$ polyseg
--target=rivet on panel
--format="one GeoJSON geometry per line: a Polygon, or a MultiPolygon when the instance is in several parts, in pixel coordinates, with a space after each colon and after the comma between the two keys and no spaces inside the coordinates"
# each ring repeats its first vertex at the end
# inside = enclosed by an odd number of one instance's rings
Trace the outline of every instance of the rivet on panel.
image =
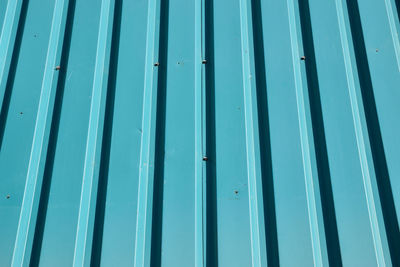
{"type": "Polygon", "coordinates": [[[58,71],[62,68],[60,66],[56,66],[55,69],[56,70],[58,71]]]}
{"type": "Polygon", "coordinates": [[[304,61],[306,58],[305,56],[301,56],[301,58],[300,59],[304,61]]]}
{"type": "Polygon", "coordinates": [[[204,156],[203,159],[203,161],[208,161],[208,157],[206,156],[204,156]]]}
{"type": "Polygon", "coordinates": [[[160,64],[159,62],[155,62],[157,63],[153,63],[155,64],[153,65],[157,67],[161,65],[160,64]]]}
{"type": "Polygon", "coordinates": [[[207,60],[203,59],[202,62],[202,64],[207,64],[207,60]]]}

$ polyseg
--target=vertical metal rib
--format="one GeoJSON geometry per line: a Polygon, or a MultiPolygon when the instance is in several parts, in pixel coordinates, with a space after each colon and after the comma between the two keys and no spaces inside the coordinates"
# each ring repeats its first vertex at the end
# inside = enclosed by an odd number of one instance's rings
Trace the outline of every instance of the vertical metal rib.
{"type": "Polygon", "coordinates": [[[195,82],[194,86],[195,94],[195,169],[195,267],[204,267],[204,256],[203,211],[203,132],[203,117],[202,113],[203,105],[202,100],[203,94],[202,71],[202,0],[196,0],[195,3],[195,48],[195,58],[194,62],[195,68],[195,82]]]}
{"type": "Polygon", "coordinates": [[[2,107],[4,95],[7,82],[7,78],[8,74],[15,41],[21,10],[23,0],[15,0],[11,1],[8,1],[7,7],[4,20],[3,26],[0,33],[0,96],[0,111],[2,107]]]}
{"type": "MultiPolygon", "coordinates": [[[[159,0],[148,0],[148,14],[146,44],[144,88],[143,103],[142,129],[138,188],[138,201],[134,261],[134,267],[145,267],[150,266],[151,254],[151,242],[152,222],[154,175],[155,147],[157,104],[157,88],[156,79],[157,77],[155,73],[157,68],[154,64],[158,56],[157,52],[157,42],[159,30],[159,21],[158,17],[160,7],[159,0]]],[[[159,64],[166,64],[166,62],[162,62],[159,64]]]]}
{"type": "Polygon", "coordinates": [[[249,19],[249,10],[251,10],[251,3],[247,0],[240,0],[241,46],[243,83],[245,122],[246,147],[247,159],[247,167],[249,202],[250,232],[251,236],[251,247],[252,265],[255,267],[267,266],[267,261],[265,235],[265,228],[263,210],[263,203],[260,154],[260,148],[257,135],[258,131],[257,126],[257,103],[255,85],[254,73],[252,73],[254,61],[251,54],[252,48],[250,45],[251,32],[252,32],[251,22],[249,19]]]}
{"type": "Polygon", "coordinates": [[[359,106],[356,93],[355,81],[351,59],[349,44],[349,40],[347,34],[342,0],[336,0],[336,5],[339,28],[345,66],[347,82],[351,104],[354,125],[357,144],[363,179],[364,187],[368,210],[372,234],[378,266],[386,266],[385,261],[382,244],[374,198],[370,174],[367,157],[366,150],[360,115],[359,106]]]}
{"type": "Polygon", "coordinates": [[[298,36],[296,23],[295,6],[293,0],[287,0],[288,10],[289,26],[291,43],[293,66],[295,85],[297,106],[299,126],[302,156],[304,169],[305,185],[309,219],[314,263],[315,266],[323,266],[323,261],[321,248],[320,233],[318,222],[318,216],[313,177],[311,156],[310,153],[309,135],[307,127],[303,84],[300,63],[298,36]]]}
{"type": "Polygon", "coordinates": [[[108,69],[107,65],[109,61],[112,23],[112,17],[114,4],[114,0],[102,0],[100,18],[95,67],[92,93],[86,149],[81,196],[76,236],[73,263],[73,267],[86,266],[90,263],[90,258],[94,221],[98,179],[98,171],[100,159],[102,127],[104,117],[101,119],[103,113],[105,101],[101,101],[105,99],[108,77],[108,69]]]}
{"type": "MultiPolygon", "coordinates": [[[[54,100],[58,75],[55,69],[56,63],[60,59],[62,43],[63,43],[66,16],[67,12],[68,0],[57,0],[55,4],[48,48],[39,104],[29,162],[24,193],[13,255],[12,262],[12,266],[25,266],[29,265],[35,227],[37,216],[44,169],[53,110],[54,106],[54,100]]],[[[16,1],[10,1],[9,4],[16,1]]]]}

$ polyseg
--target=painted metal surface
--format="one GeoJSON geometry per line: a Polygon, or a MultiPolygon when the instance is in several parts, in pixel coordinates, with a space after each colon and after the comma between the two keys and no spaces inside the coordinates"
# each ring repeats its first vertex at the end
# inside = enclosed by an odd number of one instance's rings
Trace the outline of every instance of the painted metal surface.
{"type": "Polygon", "coordinates": [[[400,46],[399,1],[392,0],[107,0],[9,0],[0,2],[0,266],[230,266],[400,266],[400,126],[400,46]]]}

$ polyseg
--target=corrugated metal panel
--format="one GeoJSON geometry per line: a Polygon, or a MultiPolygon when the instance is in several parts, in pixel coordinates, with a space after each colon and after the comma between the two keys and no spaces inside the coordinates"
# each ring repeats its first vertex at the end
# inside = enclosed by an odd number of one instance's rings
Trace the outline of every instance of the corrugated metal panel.
{"type": "Polygon", "coordinates": [[[0,4],[1,37],[0,42],[0,266],[210,266],[400,266],[400,126],[400,85],[399,0],[393,0],[112,0],[2,0],[0,4]]]}

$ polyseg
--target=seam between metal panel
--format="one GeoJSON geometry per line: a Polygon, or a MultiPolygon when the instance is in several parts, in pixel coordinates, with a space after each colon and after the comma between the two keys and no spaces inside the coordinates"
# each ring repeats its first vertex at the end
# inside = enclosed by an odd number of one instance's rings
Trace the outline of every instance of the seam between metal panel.
{"type": "Polygon", "coordinates": [[[264,227],[264,224],[259,222],[264,218],[259,214],[262,209],[262,204],[260,205],[259,195],[258,194],[258,187],[260,187],[261,176],[260,162],[257,162],[255,142],[255,136],[253,112],[255,108],[253,105],[253,91],[254,89],[251,83],[251,79],[254,79],[251,74],[251,68],[249,32],[248,9],[248,5],[252,6],[245,0],[240,0],[240,16],[241,38],[241,44],[243,84],[244,106],[245,127],[247,171],[248,181],[249,205],[249,211],[251,243],[251,247],[252,267],[259,267],[267,265],[266,250],[262,251],[261,246],[265,248],[265,244],[262,246],[263,238],[260,233],[260,227],[264,227]]]}
{"type": "Polygon", "coordinates": [[[111,0],[102,0],[99,29],[93,85],[89,121],[84,168],[82,187],[76,236],[74,255],[73,262],[73,266],[84,266],[86,257],[86,245],[88,241],[88,234],[90,214],[92,204],[92,192],[98,188],[93,188],[97,183],[98,178],[95,172],[96,156],[99,150],[97,142],[100,129],[99,130],[101,109],[101,101],[103,92],[106,88],[104,81],[108,72],[106,69],[107,43],[109,32],[110,11],[111,7],[111,0]]]}
{"type": "Polygon", "coordinates": [[[150,266],[151,240],[152,209],[153,197],[154,173],[153,175],[154,166],[150,166],[154,161],[155,129],[157,102],[157,88],[154,84],[154,72],[153,61],[155,57],[155,47],[157,27],[157,12],[159,0],[149,0],[148,5],[148,14],[146,44],[145,69],[143,104],[142,129],[139,172],[138,193],[137,214],[136,233],[134,258],[134,267],[141,267],[150,266]]]}
{"type": "Polygon", "coordinates": [[[55,80],[57,79],[54,67],[59,56],[60,52],[59,48],[63,37],[61,33],[63,29],[63,19],[65,16],[66,4],[69,1],[57,0],[55,4],[51,30],[41,91],[33,139],[22,204],[19,220],[18,227],[11,266],[17,266],[28,265],[30,252],[28,252],[28,259],[26,256],[26,248],[31,249],[32,245],[27,243],[33,241],[28,235],[33,235],[32,222],[36,223],[37,210],[41,186],[45,154],[47,148],[47,144],[46,136],[50,128],[49,122],[52,111],[52,97],[55,93],[55,80]]]}
{"type": "Polygon", "coordinates": [[[377,263],[380,266],[386,266],[383,251],[376,211],[373,193],[372,190],[371,179],[368,165],[365,145],[361,122],[360,113],[358,106],[355,85],[353,69],[350,57],[349,38],[348,40],[345,24],[345,20],[343,12],[343,5],[341,0],[335,0],[336,4],[338,22],[339,26],[342,49],[344,60],[349,94],[351,105],[356,138],[363,179],[365,195],[367,203],[368,210],[375,250],[377,263]]]}
{"type": "MultiPolygon", "coordinates": [[[[200,40],[195,40],[200,42],[200,53],[199,64],[201,64],[200,82],[201,86],[201,110],[200,108],[201,116],[200,115],[201,122],[201,147],[202,157],[206,156],[208,160],[207,141],[207,118],[206,112],[207,108],[206,97],[206,65],[202,63],[207,63],[207,59],[205,57],[205,0],[200,0],[200,16],[199,20],[200,26],[200,40]]],[[[202,202],[202,255],[203,259],[202,266],[207,266],[207,243],[208,245],[207,236],[207,176],[207,162],[202,160],[202,194],[201,198],[202,202]]]]}
{"type": "Polygon", "coordinates": [[[202,98],[203,91],[202,80],[202,0],[195,0],[195,16],[194,20],[195,28],[194,32],[195,34],[195,62],[194,60],[195,72],[194,78],[195,104],[194,106],[195,110],[195,266],[200,267],[204,266],[203,216],[203,169],[202,152],[203,143],[202,98]]]}
{"type": "Polygon", "coordinates": [[[295,85],[298,117],[301,145],[303,165],[308,212],[310,227],[314,265],[317,266],[323,266],[318,221],[317,215],[315,194],[313,180],[313,176],[311,166],[310,146],[309,144],[305,110],[304,96],[299,59],[300,59],[299,50],[299,46],[297,38],[297,30],[296,26],[294,4],[293,0],[287,0],[290,35],[295,83],[295,85]]]}

